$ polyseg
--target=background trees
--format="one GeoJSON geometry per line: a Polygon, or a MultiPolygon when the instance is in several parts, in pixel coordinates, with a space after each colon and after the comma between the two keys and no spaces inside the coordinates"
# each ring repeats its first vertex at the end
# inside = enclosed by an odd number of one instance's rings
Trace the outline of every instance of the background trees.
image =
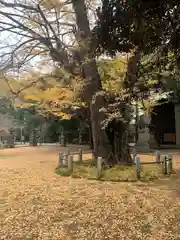
{"type": "MultiPolygon", "coordinates": [[[[97,50],[100,53],[105,53],[113,56],[119,53],[126,53],[130,54],[127,67],[127,73],[124,79],[124,87],[128,90],[129,98],[137,100],[140,99],[147,99],[149,95],[148,91],[151,86],[158,91],[163,92],[173,90],[176,96],[177,91],[174,86],[177,85],[174,75],[179,75],[179,44],[178,37],[180,32],[179,17],[180,7],[178,1],[174,1],[170,0],[165,2],[161,1],[116,1],[102,0],[102,6],[98,10],[98,19],[96,27],[94,29],[94,34],[97,38],[98,45],[97,50]]],[[[150,98],[149,102],[153,100],[150,98]]]]}
{"type": "Polygon", "coordinates": [[[1,55],[4,60],[2,68],[7,70],[8,66],[13,66],[14,69],[18,69],[38,55],[48,53],[48,56],[61,68],[64,75],[68,75],[68,78],[73,78],[77,75],[84,79],[83,82],[84,86],[82,92],[84,100],[90,108],[91,124],[92,129],[95,155],[105,155],[106,150],[105,143],[107,143],[106,133],[101,127],[101,123],[105,117],[104,113],[98,110],[105,104],[103,95],[98,96],[97,101],[92,99],[96,92],[102,89],[101,88],[100,78],[98,73],[95,59],[90,48],[92,41],[91,34],[86,7],[84,0],[72,1],[72,5],[69,1],[60,2],[54,1],[49,1],[25,3],[19,0],[18,2],[14,2],[0,1],[1,7],[0,15],[1,21],[1,32],[11,34],[13,37],[13,42],[16,37],[18,44],[16,45],[12,44],[12,48],[7,50],[1,55]],[[65,37],[67,33],[69,37],[65,37]]]}
{"type": "MultiPolygon", "coordinates": [[[[178,1],[174,1],[170,0],[165,2],[161,1],[130,1],[102,0],[102,8],[98,8],[98,20],[94,31],[99,43],[98,51],[107,53],[113,55],[120,52],[133,53],[139,53],[140,57],[152,59],[151,65],[156,67],[157,76],[159,72],[159,82],[161,82],[161,72],[168,69],[171,71],[179,66],[179,44],[178,37],[180,33],[179,22],[180,21],[179,17],[180,7],[178,1]]],[[[142,66],[140,63],[141,58],[139,58],[137,62],[134,62],[138,68],[136,81],[139,78],[143,71],[142,66]]],[[[151,73],[152,69],[148,68],[148,72],[151,73]]],[[[133,70],[132,66],[131,70],[133,70]]]]}
{"type": "Polygon", "coordinates": [[[91,126],[95,157],[100,156],[107,157],[109,153],[107,151],[109,142],[107,135],[108,124],[121,124],[119,135],[119,143],[121,147],[117,150],[127,149],[119,158],[129,159],[128,144],[128,125],[131,118],[131,101],[147,97],[148,88],[154,84],[160,89],[165,91],[165,73],[174,70],[178,76],[179,66],[179,44],[177,40],[179,35],[179,15],[180,11],[178,2],[169,0],[165,3],[161,1],[130,1],[102,0],[102,6],[96,12],[98,17],[95,28],[88,20],[90,5],[85,0],[59,1],[53,0],[26,2],[19,0],[15,2],[0,0],[0,31],[5,37],[0,41],[2,63],[1,68],[2,75],[11,91],[12,96],[18,96],[21,103],[34,106],[38,112],[44,115],[55,115],[61,118],[68,118],[77,113],[83,120],[88,118],[87,124],[91,126]],[[118,53],[122,54],[120,58],[108,60],[101,60],[96,58],[105,53],[113,57],[118,53]],[[15,75],[18,79],[16,88],[12,86],[12,80],[15,75]]]}

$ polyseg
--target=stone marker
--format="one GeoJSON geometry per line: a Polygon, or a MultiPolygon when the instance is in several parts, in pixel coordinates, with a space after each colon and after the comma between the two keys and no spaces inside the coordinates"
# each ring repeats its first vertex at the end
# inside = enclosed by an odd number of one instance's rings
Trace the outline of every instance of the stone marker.
{"type": "Polygon", "coordinates": [[[135,158],[137,155],[136,149],[134,147],[132,151],[133,157],[133,162],[135,162],[135,158]]]}
{"type": "Polygon", "coordinates": [[[68,170],[71,174],[73,171],[73,155],[69,155],[68,158],[68,170]]]}
{"type": "Polygon", "coordinates": [[[160,161],[162,170],[162,174],[165,174],[165,168],[166,156],[165,155],[161,155],[160,157],[160,161]]]}
{"type": "Polygon", "coordinates": [[[60,138],[60,146],[65,147],[66,147],[66,141],[64,133],[61,133],[60,138]]]}
{"type": "Polygon", "coordinates": [[[102,175],[103,169],[103,161],[102,157],[98,157],[97,160],[97,179],[100,179],[102,175]]]}
{"type": "Polygon", "coordinates": [[[79,149],[79,153],[78,158],[79,163],[82,163],[83,159],[82,158],[82,149],[79,149]]]}
{"type": "Polygon", "coordinates": [[[64,154],[65,164],[68,164],[68,159],[70,152],[69,148],[67,151],[68,152],[64,154]]]}
{"type": "Polygon", "coordinates": [[[136,175],[138,181],[140,178],[140,157],[136,156],[135,158],[136,170],[136,175]]]}
{"type": "Polygon", "coordinates": [[[173,168],[172,163],[172,155],[168,155],[167,158],[167,174],[171,175],[172,173],[173,168]]]}
{"type": "Polygon", "coordinates": [[[63,153],[61,151],[59,154],[59,163],[58,167],[61,168],[63,167],[63,153]]]}
{"type": "Polygon", "coordinates": [[[168,159],[166,155],[165,154],[164,161],[164,175],[167,175],[168,167],[168,159]]]}

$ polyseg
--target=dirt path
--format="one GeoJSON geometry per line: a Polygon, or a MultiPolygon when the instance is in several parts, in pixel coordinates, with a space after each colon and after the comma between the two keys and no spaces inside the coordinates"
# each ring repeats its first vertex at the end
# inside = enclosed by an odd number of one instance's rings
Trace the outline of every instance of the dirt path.
{"type": "MultiPolygon", "coordinates": [[[[39,148],[20,148],[0,151],[0,240],[24,240],[28,239],[39,240],[68,240],[72,239],[85,240],[95,240],[114,239],[121,240],[125,239],[129,240],[133,239],[164,240],[178,240],[180,235],[180,178],[179,173],[170,180],[158,181],[149,184],[135,183],[109,183],[105,182],[89,181],[82,179],[73,179],[66,177],[61,177],[55,174],[54,170],[57,165],[57,160],[59,149],[51,146],[39,148]]],[[[180,155],[174,155],[176,169],[179,169],[180,155]]],[[[149,157],[143,155],[144,159],[149,157]]]]}

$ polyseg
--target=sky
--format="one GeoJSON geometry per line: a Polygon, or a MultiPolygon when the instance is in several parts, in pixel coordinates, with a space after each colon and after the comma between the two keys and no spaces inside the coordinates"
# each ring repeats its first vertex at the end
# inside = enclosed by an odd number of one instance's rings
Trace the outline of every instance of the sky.
{"type": "MultiPolygon", "coordinates": [[[[24,40],[26,40],[26,38],[23,38],[19,35],[11,33],[8,33],[7,31],[2,33],[1,32],[0,38],[1,36],[0,47],[0,52],[2,55],[2,52],[8,52],[12,50],[11,45],[14,44],[18,44],[24,40]],[[6,44],[7,47],[2,49],[6,44]]],[[[47,60],[47,64],[44,60],[44,58],[38,56],[36,57],[30,61],[28,65],[29,65],[28,70],[32,68],[37,71],[39,70],[43,72],[44,73],[51,71],[53,65],[51,61],[48,58],[47,60]],[[40,65],[43,60],[43,64],[40,69],[39,65],[40,65]]],[[[91,27],[93,27],[95,19],[95,17],[93,13],[94,9],[97,8],[97,7],[100,2],[99,0],[93,0],[93,4],[91,4],[91,9],[93,6],[93,10],[89,10],[89,18],[91,25],[91,27]]],[[[4,9],[0,9],[1,11],[6,12],[22,14],[17,11],[13,11],[15,10],[11,8],[2,8],[4,9]]],[[[70,35],[66,35],[64,39],[65,43],[68,43],[70,40],[70,35]]],[[[0,15],[0,20],[11,22],[10,20],[6,19],[0,15]]],[[[13,71],[9,72],[14,75],[14,74],[18,74],[17,73],[13,71]]],[[[13,2],[15,0],[9,0],[9,2],[13,2]]],[[[19,2],[23,2],[20,0],[19,0],[19,2]]],[[[1,59],[1,64],[2,62],[2,57],[1,59]]],[[[67,21],[70,21],[68,20],[64,19],[67,21]]]]}

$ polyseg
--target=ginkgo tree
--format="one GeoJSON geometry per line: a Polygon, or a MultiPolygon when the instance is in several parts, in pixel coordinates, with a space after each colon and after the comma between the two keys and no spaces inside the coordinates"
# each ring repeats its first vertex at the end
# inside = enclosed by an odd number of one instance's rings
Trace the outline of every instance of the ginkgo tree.
{"type": "MultiPolygon", "coordinates": [[[[96,54],[94,50],[96,47],[96,39],[92,34],[91,29],[91,25],[88,18],[89,14],[87,7],[90,1],[80,0],[67,0],[59,1],[49,0],[41,1],[37,0],[31,1],[25,1],[21,0],[13,1],[0,0],[0,32],[7,37],[0,42],[1,54],[1,71],[13,71],[17,72],[25,70],[28,65],[35,65],[34,59],[45,57],[49,61],[51,60],[57,67],[61,69],[62,75],[69,79],[79,79],[82,84],[81,91],[81,99],[89,109],[94,148],[95,159],[99,156],[106,158],[108,151],[108,145],[109,143],[106,131],[102,126],[107,116],[106,112],[101,110],[107,108],[108,104],[103,88],[96,58],[96,54]]],[[[133,63],[139,61],[140,55],[135,51],[129,59],[127,66],[127,71],[129,75],[126,75],[126,79],[133,86],[136,80],[134,65],[133,63]]],[[[62,93],[62,89],[48,90],[45,92],[50,95],[54,91],[62,93]]],[[[41,99],[41,105],[47,106],[50,102],[46,99],[41,99]]],[[[42,80],[41,76],[32,83],[33,86],[37,81],[42,80]]]]}
{"type": "Polygon", "coordinates": [[[1,54],[1,72],[12,68],[17,71],[22,70],[27,64],[33,64],[32,59],[48,55],[56,65],[65,71],[70,77],[80,76],[83,80],[83,88],[81,93],[83,98],[90,110],[91,122],[93,137],[95,157],[100,156],[104,157],[107,155],[106,148],[107,150],[108,139],[105,130],[101,128],[101,122],[106,118],[105,113],[99,111],[102,107],[106,105],[105,99],[102,94],[97,94],[102,88],[99,74],[97,68],[94,52],[91,50],[94,43],[91,33],[86,4],[85,0],[75,0],[71,1],[67,0],[59,1],[50,0],[42,1],[37,0],[33,1],[25,1],[21,0],[13,1],[0,0],[0,33],[7,37],[0,42],[1,54]]]}
{"type": "MultiPolygon", "coordinates": [[[[82,86],[81,82],[79,78],[77,80],[73,79],[71,83],[66,84],[63,82],[58,82],[57,79],[50,76],[49,77],[45,76],[44,83],[42,81],[22,92],[21,95],[25,104],[27,105],[32,103],[36,104],[36,109],[45,115],[52,114],[57,116],[62,119],[68,119],[75,114],[79,116],[82,121],[89,125],[91,124],[89,120],[89,113],[86,102],[83,102],[81,95],[81,90],[82,86]]],[[[101,78],[102,90],[108,95],[120,97],[120,95],[123,95],[123,80],[126,73],[127,63],[127,57],[119,58],[113,60],[109,60],[105,59],[97,62],[98,67],[98,71],[101,78]]],[[[112,120],[112,114],[108,114],[107,120],[102,123],[107,126],[108,122],[112,120]]],[[[30,78],[32,82],[35,80],[30,78]]],[[[116,108],[116,114],[118,113],[116,108]]],[[[59,71],[55,71],[56,73],[59,71]]]]}
{"type": "MultiPolygon", "coordinates": [[[[27,80],[22,82],[23,84],[20,89],[25,89],[20,92],[19,99],[21,99],[24,106],[30,105],[36,102],[39,109],[44,115],[51,113],[56,116],[68,118],[71,114],[71,109],[76,108],[81,108],[87,107],[86,102],[82,99],[81,93],[83,86],[83,80],[79,77],[73,78],[73,80],[66,82],[61,79],[61,71],[59,75],[59,69],[55,68],[51,74],[42,75],[42,73],[40,72],[33,73],[22,76],[27,80]],[[38,82],[35,81],[39,78],[38,82]]],[[[114,60],[101,60],[97,62],[98,70],[101,80],[102,90],[110,94],[118,94],[122,92],[123,87],[122,83],[126,72],[127,62],[126,58],[118,58],[114,60]]],[[[16,91],[19,92],[19,89],[16,91]]]]}
{"type": "MultiPolygon", "coordinates": [[[[23,80],[19,82],[19,88],[14,88],[14,85],[11,86],[13,80],[18,81],[14,79],[5,79],[8,83],[9,88],[10,92],[18,94],[18,98],[15,98],[17,107],[30,108],[35,107],[36,111],[45,116],[52,115],[56,116],[62,119],[68,119],[75,114],[79,116],[82,121],[87,122],[88,125],[90,125],[89,116],[89,112],[87,104],[83,100],[81,94],[82,89],[83,85],[82,79],[78,76],[77,77],[67,81],[62,78],[62,74],[61,69],[56,68],[49,74],[45,74],[43,75],[41,71],[37,72],[30,72],[20,76],[23,80]]],[[[102,59],[97,62],[98,70],[101,79],[102,89],[105,93],[112,95],[118,95],[122,94],[123,84],[123,79],[126,72],[127,62],[127,57],[122,57],[112,60],[102,59]]]]}

